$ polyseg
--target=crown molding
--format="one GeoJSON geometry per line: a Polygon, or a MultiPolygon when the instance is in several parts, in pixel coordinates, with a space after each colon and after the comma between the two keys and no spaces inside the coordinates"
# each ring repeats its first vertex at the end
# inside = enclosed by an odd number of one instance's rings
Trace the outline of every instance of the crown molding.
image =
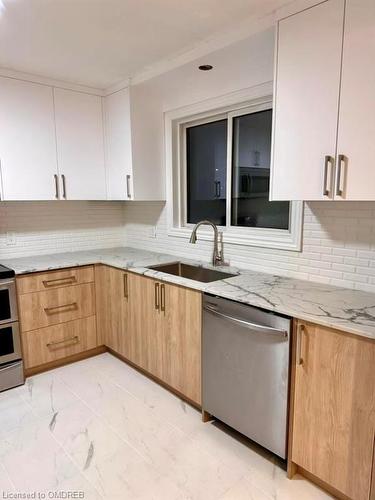
{"type": "Polygon", "coordinates": [[[105,92],[101,89],[94,88],[87,86],[57,80],[50,78],[32,74],[20,72],[5,68],[0,68],[0,76],[13,79],[40,84],[41,85],[52,86],[52,87],[75,91],[99,96],[104,96],[105,92]]]}

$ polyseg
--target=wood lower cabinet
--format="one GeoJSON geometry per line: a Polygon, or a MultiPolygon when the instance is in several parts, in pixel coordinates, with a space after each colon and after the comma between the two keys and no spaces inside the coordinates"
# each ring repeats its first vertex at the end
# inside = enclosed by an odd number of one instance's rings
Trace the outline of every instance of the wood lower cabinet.
{"type": "Polygon", "coordinates": [[[19,313],[23,355],[26,370],[43,368],[45,364],[83,353],[97,347],[94,269],[92,265],[70,269],[29,274],[17,277],[16,281],[18,297],[19,313]]]}
{"type": "Polygon", "coordinates": [[[28,369],[77,354],[88,350],[93,349],[97,346],[96,337],[95,315],[90,317],[55,325],[50,327],[26,332],[21,335],[25,369],[28,369]]]}
{"type": "Polygon", "coordinates": [[[106,266],[97,266],[95,270],[97,306],[97,325],[100,342],[106,345],[133,363],[167,384],[197,404],[201,404],[201,296],[200,292],[173,285],[163,283],[150,278],[106,266]]]}
{"type": "Polygon", "coordinates": [[[177,286],[162,284],[161,289],[165,311],[161,311],[164,320],[162,325],[163,335],[163,378],[165,382],[197,403],[201,405],[201,338],[202,310],[202,297],[200,292],[177,286]]]}
{"type": "Polygon", "coordinates": [[[346,334],[342,332],[304,322],[298,322],[295,337],[297,347],[294,382],[294,394],[292,424],[291,461],[298,465],[342,494],[354,500],[373,500],[375,496],[374,484],[370,486],[375,474],[375,379],[375,341],[346,334]]]}

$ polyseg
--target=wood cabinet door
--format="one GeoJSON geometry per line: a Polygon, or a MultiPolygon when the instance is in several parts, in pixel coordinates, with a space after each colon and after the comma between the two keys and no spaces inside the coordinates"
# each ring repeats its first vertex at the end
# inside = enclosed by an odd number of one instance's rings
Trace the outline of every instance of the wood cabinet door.
{"type": "Polygon", "coordinates": [[[134,198],[132,168],[131,132],[130,121],[130,107],[129,90],[127,87],[104,98],[105,133],[106,137],[105,145],[106,149],[106,167],[107,181],[108,199],[113,200],[128,200],[134,198]]]}
{"type": "Polygon", "coordinates": [[[350,498],[357,500],[369,500],[374,456],[375,418],[375,381],[374,377],[375,355],[375,342],[316,325],[299,322],[296,334],[297,342],[294,403],[292,447],[292,461],[350,498]]]}
{"type": "Polygon", "coordinates": [[[343,31],[344,0],[330,0],[281,20],[278,25],[273,138],[273,152],[270,196],[271,200],[320,200],[334,197],[332,161],[327,161],[325,157],[335,158],[336,147],[343,31]],[[325,169],[327,169],[327,178],[325,183],[325,169]]]}
{"type": "Polygon", "coordinates": [[[375,156],[375,96],[374,92],[375,84],[375,0],[346,0],[342,77],[338,134],[338,160],[337,177],[340,173],[340,184],[339,188],[342,195],[339,199],[356,200],[375,200],[375,169],[371,161],[375,156]]]}
{"type": "Polygon", "coordinates": [[[166,284],[161,284],[161,314],[164,319],[163,336],[163,371],[162,378],[169,385],[196,403],[201,405],[201,339],[202,305],[200,292],[177,286],[166,284]]]}
{"type": "Polygon", "coordinates": [[[152,279],[139,275],[129,274],[129,321],[128,325],[129,337],[129,342],[127,358],[134,363],[155,376],[161,378],[162,368],[162,327],[158,307],[160,284],[152,279]]]}
{"type": "Polygon", "coordinates": [[[106,182],[104,156],[104,144],[102,102],[101,97],[62,89],[54,88],[54,94],[58,164],[60,176],[65,176],[65,180],[61,185],[61,197],[71,200],[99,200],[106,199],[106,182]]]}
{"type": "Polygon", "coordinates": [[[102,265],[95,266],[95,280],[97,308],[97,323],[98,341],[99,345],[103,344],[120,353],[125,343],[124,338],[125,333],[124,326],[128,316],[127,307],[126,280],[128,275],[121,270],[102,265]]]}
{"type": "Polygon", "coordinates": [[[56,195],[55,184],[55,176],[57,172],[56,145],[52,88],[44,85],[30,83],[9,78],[0,77],[0,171],[3,189],[1,200],[54,200],[56,195]]]}

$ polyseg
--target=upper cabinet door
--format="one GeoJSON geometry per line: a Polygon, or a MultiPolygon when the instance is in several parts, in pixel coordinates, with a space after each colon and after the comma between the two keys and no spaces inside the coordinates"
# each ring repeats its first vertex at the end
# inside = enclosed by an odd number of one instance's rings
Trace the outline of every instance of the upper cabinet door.
{"type": "Polygon", "coordinates": [[[52,87],[7,78],[0,78],[0,154],[3,200],[54,200],[56,193],[55,178],[57,170],[52,87]]]}
{"type": "Polygon", "coordinates": [[[373,163],[375,156],[375,35],[375,0],[347,0],[343,52],[342,84],[340,104],[338,143],[337,194],[341,199],[354,200],[375,200],[375,167],[373,163]]]}
{"type": "Polygon", "coordinates": [[[333,198],[334,159],[336,150],[337,127],[344,10],[344,0],[329,0],[323,3],[280,21],[278,27],[276,72],[273,152],[270,200],[319,200],[333,198]]]}
{"type": "Polygon", "coordinates": [[[54,89],[58,162],[59,172],[62,180],[61,185],[62,197],[71,200],[95,200],[106,199],[106,186],[104,156],[104,142],[102,112],[102,97],[61,89],[54,89]]]}
{"type": "Polygon", "coordinates": [[[134,198],[132,168],[131,132],[130,123],[130,107],[129,90],[125,88],[104,98],[104,105],[106,144],[106,160],[107,182],[108,199],[113,200],[129,200],[134,198]]]}

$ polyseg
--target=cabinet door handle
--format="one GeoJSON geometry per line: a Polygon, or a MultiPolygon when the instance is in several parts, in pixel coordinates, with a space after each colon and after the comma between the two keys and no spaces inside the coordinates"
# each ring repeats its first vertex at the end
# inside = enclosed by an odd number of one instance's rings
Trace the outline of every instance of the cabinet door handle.
{"type": "Polygon", "coordinates": [[[124,272],[123,279],[124,294],[124,298],[128,299],[128,275],[125,273],[124,272]]]}
{"type": "Polygon", "coordinates": [[[155,283],[155,308],[158,312],[160,309],[159,290],[159,283],[155,283]]]}
{"type": "Polygon", "coordinates": [[[127,194],[127,198],[131,199],[130,183],[130,177],[131,177],[130,175],[126,175],[126,182],[127,194]]]}
{"type": "Polygon", "coordinates": [[[79,336],[77,335],[75,336],[63,339],[59,341],[54,341],[46,344],[46,345],[48,348],[59,345],[64,343],[69,342],[79,343],[79,336]]]}
{"type": "Polygon", "coordinates": [[[65,200],[66,198],[66,182],[65,175],[63,174],[61,175],[63,187],[63,191],[62,195],[65,200]]]}
{"type": "Polygon", "coordinates": [[[59,199],[59,190],[58,175],[56,174],[54,174],[55,190],[55,198],[58,199],[59,199]]]}
{"type": "Polygon", "coordinates": [[[57,286],[67,285],[72,284],[76,282],[76,277],[74,276],[70,276],[70,277],[54,279],[50,280],[43,280],[42,282],[44,287],[47,288],[57,286]]]}
{"type": "Polygon", "coordinates": [[[303,324],[299,324],[297,329],[296,356],[296,362],[297,366],[301,366],[305,363],[304,362],[302,355],[302,336],[305,332],[305,327],[303,324]]]}
{"type": "Polygon", "coordinates": [[[326,155],[325,157],[324,166],[324,170],[323,191],[323,195],[331,197],[332,196],[331,192],[332,186],[332,177],[334,165],[334,159],[330,155],[326,155]],[[328,181],[329,183],[329,188],[328,185],[328,181]]]}
{"type": "Polygon", "coordinates": [[[74,309],[77,308],[77,302],[74,302],[72,303],[61,305],[44,308],[45,313],[50,314],[48,313],[58,312],[59,309],[74,308],[74,309]]]}
{"type": "Polygon", "coordinates": [[[165,286],[163,283],[161,286],[161,304],[160,309],[164,314],[165,316],[165,286]]]}
{"type": "Polygon", "coordinates": [[[338,155],[338,170],[337,174],[336,195],[339,196],[343,197],[344,191],[342,185],[343,176],[342,175],[342,169],[343,165],[345,168],[347,159],[344,155],[338,155]]]}

